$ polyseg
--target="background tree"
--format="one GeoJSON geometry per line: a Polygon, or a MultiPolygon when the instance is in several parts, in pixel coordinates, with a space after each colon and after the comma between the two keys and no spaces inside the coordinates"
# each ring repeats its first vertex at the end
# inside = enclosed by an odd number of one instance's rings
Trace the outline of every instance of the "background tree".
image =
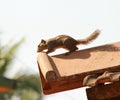
{"type": "MultiPolygon", "coordinates": [[[[42,100],[41,90],[40,85],[40,79],[39,75],[25,75],[17,76],[17,78],[15,78],[16,76],[11,79],[7,78],[4,74],[10,65],[19,46],[23,43],[24,39],[21,39],[20,41],[9,47],[9,46],[4,46],[0,45],[0,100],[42,100]]],[[[10,45],[10,43],[8,44],[10,45]]]]}

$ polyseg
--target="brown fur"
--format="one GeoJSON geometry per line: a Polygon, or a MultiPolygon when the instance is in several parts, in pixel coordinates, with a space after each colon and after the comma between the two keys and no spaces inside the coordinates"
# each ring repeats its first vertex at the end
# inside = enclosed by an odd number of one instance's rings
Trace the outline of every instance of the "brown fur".
{"type": "Polygon", "coordinates": [[[47,52],[45,53],[50,53],[54,51],[59,48],[63,48],[69,50],[69,53],[74,51],[78,49],[77,46],[77,45],[82,44],[87,44],[93,40],[96,39],[100,32],[101,31],[97,30],[95,31],[89,36],[85,39],[76,40],[73,38],[67,35],[60,35],[56,37],[46,40],[41,40],[40,45],[39,43],[37,52],[40,52],[47,49],[47,52]]]}

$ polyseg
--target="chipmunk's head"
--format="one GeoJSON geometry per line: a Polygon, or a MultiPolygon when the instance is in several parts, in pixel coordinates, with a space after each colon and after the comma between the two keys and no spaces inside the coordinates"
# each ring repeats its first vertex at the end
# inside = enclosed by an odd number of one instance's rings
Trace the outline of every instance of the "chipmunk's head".
{"type": "Polygon", "coordinates": [[[37,52],[40,52],[46,49],[47,49],[46,41],[42,39],[39,45],[38,46],[37,52]]]}

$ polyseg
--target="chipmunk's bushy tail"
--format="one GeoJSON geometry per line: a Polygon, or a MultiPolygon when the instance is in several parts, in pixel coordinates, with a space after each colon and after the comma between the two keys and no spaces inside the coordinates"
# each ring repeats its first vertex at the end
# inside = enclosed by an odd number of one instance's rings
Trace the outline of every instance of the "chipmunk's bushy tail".
{"type": "Polygon", "coordinates": [[[87,44],[91,42],[92,41],[97,38],[100,33],[100,29],[99,31],[98,29],[94,31],[91,35],[84,39],[77,40],[78,42],[78,44],[87,44]]]}

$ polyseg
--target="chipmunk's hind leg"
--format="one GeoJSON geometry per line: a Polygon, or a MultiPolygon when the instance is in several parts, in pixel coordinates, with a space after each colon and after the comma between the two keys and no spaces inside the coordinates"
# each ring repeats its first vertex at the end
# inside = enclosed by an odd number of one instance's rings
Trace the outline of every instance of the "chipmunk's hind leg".
{"type": "Polygon", "coordinates": [[[75,46],[74,46],[68,50],[70,51],[68,52],[73,52],[77,50],[79,48],[75,46]]]}
{"type": "Polygon", "coordinates": [[[70,51],[64,54],[67,55],[77,50],[78,48],[76,46],[71,49],[69,48],[67,49],[70,51]]]}
{"type": "Polygon", "coordinates": [[[71,41],[65,41],[65,45],[66,47],[65,48],[70,51],[66,53],[66,55],[70,54],[70,53],[75,51],[79,48],[76,46],[76,41],[73,41],[71,44],[71,41]]]}

